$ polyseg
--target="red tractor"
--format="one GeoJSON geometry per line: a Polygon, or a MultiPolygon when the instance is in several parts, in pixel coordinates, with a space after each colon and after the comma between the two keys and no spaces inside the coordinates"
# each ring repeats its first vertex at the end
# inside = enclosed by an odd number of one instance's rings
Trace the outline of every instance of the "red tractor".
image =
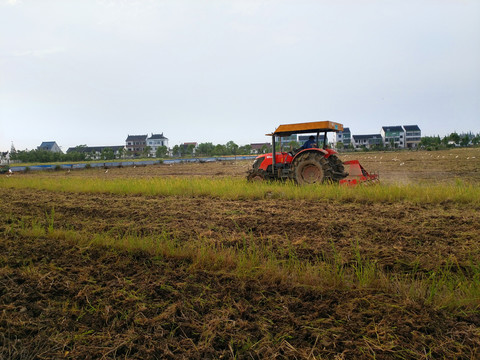
{"type": "Polygon", "coordinates": [[[343,124],[327,121],[285,125],[281,125],[271,134],[266,134],[272,137],[272,145],[273,153],[263,154],[256,158],[252,168],[248,171],[247,180],[254,181],[277,179],[284,180],[293,180],[299,184],[308,184],[328,182],[353,185],[366,181],[376,181],[379,175],[367,173],[357,160],[349,161],[344,163],[337,157],[337,152],[327,147],[327,133],[343,131],[343,124]],[[296,134],[309,134],[316,133],[316,136],[309,146],[287,152],[276,152],[276,138],[285,137],[296,134]],[[320,133],[323,138],[323,146],[319,147],[320,133]]]}

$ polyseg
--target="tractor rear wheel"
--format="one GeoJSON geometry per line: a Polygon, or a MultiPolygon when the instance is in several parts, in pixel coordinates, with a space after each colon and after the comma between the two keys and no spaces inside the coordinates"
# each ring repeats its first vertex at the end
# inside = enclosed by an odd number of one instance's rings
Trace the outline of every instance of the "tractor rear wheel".
{"type": "Polygon", "coordinates": [[[253,169],[255,170],[250,170],[250,171],[247,176],[247,180],[251,182],[259,182],[264,181],[267,179],[266,172],[262,169],[253,169]]]}
{"type": "Polygon", "coordinates": [[[330,164],[321,153],[308,152],[300,156],[294,160],[292,174],[296,182],[301,185],[308,184],[321,183],[332,180],[332,168],[330,164]]]}

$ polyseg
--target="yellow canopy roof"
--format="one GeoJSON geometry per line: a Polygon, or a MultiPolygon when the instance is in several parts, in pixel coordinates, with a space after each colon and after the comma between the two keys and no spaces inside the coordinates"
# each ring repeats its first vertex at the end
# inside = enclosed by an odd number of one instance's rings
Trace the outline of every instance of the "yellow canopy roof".
{"type": "Polygon", "coordinates": [[[269,136],[274,135],[283,136],[287,136],[293,134],[304,133],[327,132],[334,132],[343,131],[343,125],[339,123],[328,121],[321,121],[317,122],[312,122],[292,124],[281,125],[271,134],[266,134],[269,136]]]}

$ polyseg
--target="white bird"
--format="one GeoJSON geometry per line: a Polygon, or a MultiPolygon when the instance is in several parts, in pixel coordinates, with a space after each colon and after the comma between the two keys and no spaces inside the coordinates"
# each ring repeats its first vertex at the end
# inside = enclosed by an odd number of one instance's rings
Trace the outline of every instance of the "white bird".
{"type": "Polygon", "coordinates": [[[104,172],[107,173],[108,173],[108,169],[104,172]]]}
{"type": "Polygon", "coordinates": [[[404,162],[403,162],[398,165],[402,166],[404,165],[404,162]]]}

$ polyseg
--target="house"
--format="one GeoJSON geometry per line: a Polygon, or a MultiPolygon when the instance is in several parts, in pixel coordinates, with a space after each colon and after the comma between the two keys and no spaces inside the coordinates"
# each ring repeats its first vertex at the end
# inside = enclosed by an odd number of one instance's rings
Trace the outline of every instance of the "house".
{"type": "Polygon", "coordinates": [[[345,130],[334,133],[334,142],[337,146],[338,148],[338,144],[341,143],[344,145],[342,146],[346,148],[350,145],[351,141],[351,133],[349,128],[345,128],[343,129],[345,130]]]}
{"type": "Polygon", "coordinates": [[[125,148],[122,144],[121,146],[102,146],[90,147],[84,146],[72,147],[67,150],[67,154],[75,152],[87,154],[87,158],[91,160],[98,160],[102,159],[102,155],[109,150],[113,151],[114,158],[119,158],[123,156],[125,148]]]}
{"type": "Polygon", "coordinates": [[[185,148],[191,145],[193,145],[195,149],[196,148],[198,147],[198,143],[196,142],[186,142],[181,145],[185,147],[185,148]]]}
{"type": "Polygon", "coordinates": [[[128,135],[127,139],[126,140],[126,145],[125,147],[127,151],[129,151],[134,154],[138,155],[144,152],[145,148],[147,145],[147,139],[148,135],[128,135]]]}
{"type": "Polygon", "coordinates": [[[42,142],[40,146],[37,147],[38,150],[42,150],[47,151],[58,153],[62,153],[62,151],[55,141],[49,141],[47,142],[42,142]]]}
{"type": "Polygon", "coordinates": [[[405,131],[405,147],[408,148],[416,148],[419,146],[421,139],[421,132],[420,128],[416,125],[404,125],[403,127],[405,131]]]}
{"type": "MultiPolygon", "coordinates": [[[[146,144],[150,149],[150,155],[152,156],[156,156],[157,150],[159,147],[164,146],[168,148],[168,138],[167,138],[162,134],[164,133],[158,134],[153,134],[152,132],[151,136],[146,139],[146,144]]],[[[128,142],[128,137],[127,140],[128,142]]]]}
{"type": "Polygon", "coordinates": [[[250,143],[252,153],[257,154],[265,153],[271,151],[271,149],[272,145],[269,143],[252,143],[251,145],[250,143]]]}
{"type": "Polygon", "coordinates": [[[0,152],[0,164],[8,164],[9,162],[9,151],[5,151],[7,152],[0,152]]]}
{"type": "Polygon", "coordinates": [[[388,147],[397,148],[405,148],[405,131],[402,126],[383,126],[381,130],[381,134],[383,141],[384,146],[388,147]]]}
{"type": "MultiPolygon", "coordinates": [[[[298,137],[298,141],[300,146],[304,146],[302,145],[308,140],[311,135],[312,137],[311,133],[310,135],[299,135],[298,137]]],[[[324,139],[323,135],[318,137],[318,145],[319,147],[323,147],[324,143],[324,139]]],[[[313,135],[315,138],[316,140],[316,137],[317,136],[313,135]]],[[[327,142],[328,144],[328,139],[327,142]]]]}
{"type": "Polygon", "coordinates": [[[355,148],[362,148],[360,147],[370,148],[374,146],[382,146],[383,144],[383,139],[381,134],[370,134],[366,135],[352,135],[352,142],[355,148]]]}
{"type": "Polygon", "coordinates": [[[297,135],[298,134],[291,134],[293,135],[278,137],[275,138],[277,144],[281,144],[282,147],[287,147],[291,144],[289,143],[296,142],[296,143],[299,141],[297,135]]]}
{"type": "Polygon", "coordinates": [[[196,142],[186,142],[180,145],[183,149],[183,152],[188,154],[190,152],[188,151],[191,147],[192,151],[191,154],[194,155],[196,154],[196,151],[198,147],[198,143],[196,142]]]}

